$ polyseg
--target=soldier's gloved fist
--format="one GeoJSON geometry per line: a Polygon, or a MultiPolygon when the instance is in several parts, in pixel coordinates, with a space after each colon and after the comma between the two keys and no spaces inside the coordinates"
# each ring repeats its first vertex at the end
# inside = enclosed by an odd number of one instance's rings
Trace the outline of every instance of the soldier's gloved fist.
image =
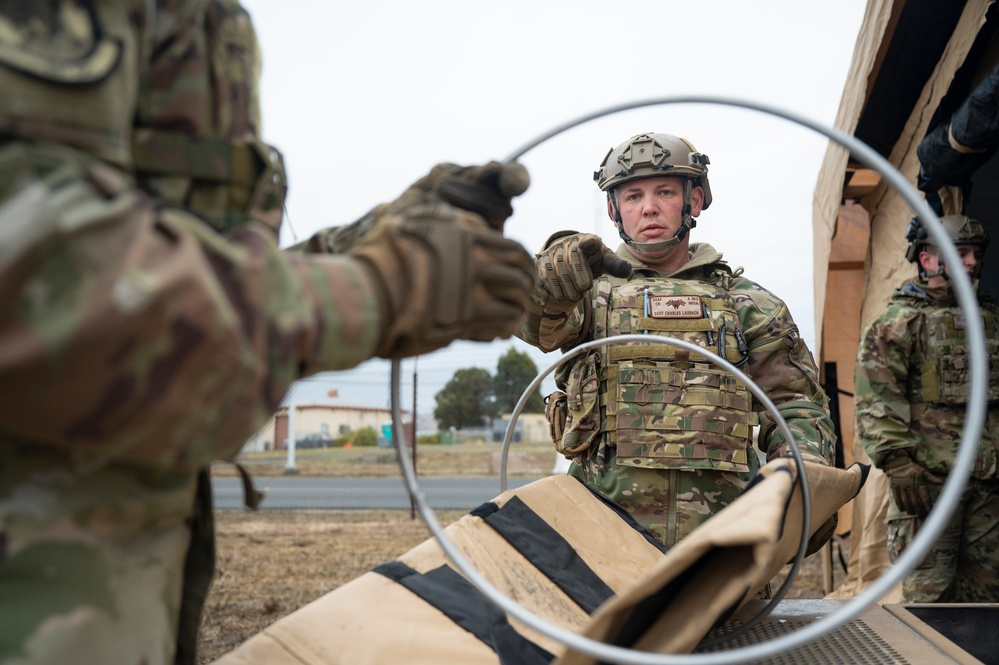
{"type": "Polygon", "coordinates": [[[539,279],[556,300],[573,303],[579,301],[589,292],[595,278],[604,274],[620,277],[630,277],[632,267],[606,246],[598,236],[570,231],[561,231],[554,234],[546,241],[545,248],[536,257],[539,279]]]}
{"type": "Polygon", "coordinates": [[[933,507],[926,488],[926,483],[941,484],[942,480],[911,459],[907,454],[897,453],[883,464],[883,470],[887,476],[892,494],[897,506],[906,513],[920,517],[926,516],[933,507]]]}
{"type": "Polygon", "coordinates": [[[433,167],[430,172],[412,184],[395,200],[377,207],[350,225],[320,230],[309,239],[290,248],[311,253],[346,253],[372,231],[386,214],[405,214],[414,206],[433,201],[442,201],[479,215],[495,230],[502,232],[505,220],[512,214],[512,198],[523,193],[529,186],[530,178],[525,168],[518,163],[501,163],[493,161],[481,166],[464,167],[444,162],[433,167]]]}
{"type": "Polygon", "coordinates": [[[492,161],[484,165],[463,167],[447,163],[437,164],[429,174],[415,183],[412,187],[436,194],[445,201],[460,208],[473,212],[484,218],[490,227],[502,232],[504,223],[513,213],[512,198],[525,192],[530,185],[530,177],[525,167],[518,163],[503,163],[492,161]]]}
{"type": "Polygon", "coordinates": [[[455,339],[486,341],[512,335],[529,300],[536,279],[533,261],[521,245],[490,228],[479,216],[443,202],[430,199],[406,208],[383,209],[378,220],[350,251],[350,255],[369,268],[380,297],[384,330],[375,354],[390,359],[426,353],[445,346],[455,339]]]}

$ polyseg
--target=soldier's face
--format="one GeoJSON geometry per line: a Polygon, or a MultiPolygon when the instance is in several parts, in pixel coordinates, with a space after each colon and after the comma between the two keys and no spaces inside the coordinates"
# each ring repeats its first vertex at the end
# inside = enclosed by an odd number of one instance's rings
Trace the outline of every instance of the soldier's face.
{"type": "MultiPolygon", "coordinates": [[[[979,279],[983,265],[984,249],[981,245],[973,244],[957,243],[955,247],[961,259],[961,268],[972,282],[979,279]]],[[[938,269],[940,261],[939,254],[935,251],[924,252],[924,268],[929,271],[934,271],[938,269]]],[[[932,286],[946,281],[941,277],[936,276],[927,282],[932,286]]],[[[948,275],[953,275],[954,271],[952,266],[945,264],[945,270],[948,275]]]]}
{"type": "MultiPolygon", "coordinates": [[[[956,248],[960,256],[963,269],[971,281],[975,281],[979,278],[983,264],[984,253],[984,249],[981,245],[967,244],[956,244],[956,248]]],[[[946,272],[951,273],[949,265],[946,272]]]]}
{"type": "MultiPolygon", "coordinates": [[[[672,238],[681,225],[682,219],[684,183],[682,178],[664,176],[647,178],[627,182],[617,188],[618,205],[625,233],[636,242],[643,243],[659,242],[672,238]]],[[[703,189],[695,186],[691,193],[691,213],[694,217],[698,216],[702,208],[704,196],[703,189]]]]}

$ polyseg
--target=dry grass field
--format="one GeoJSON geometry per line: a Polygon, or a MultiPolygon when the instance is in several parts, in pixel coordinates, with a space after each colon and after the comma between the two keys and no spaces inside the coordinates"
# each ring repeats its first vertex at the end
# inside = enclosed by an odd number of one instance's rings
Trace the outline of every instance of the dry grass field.
{"type": "MultiPolygon", "coordinates": [[[[418,514],[414,519],[409,510],[357,511],[332,510],[260,511],[217,510],[218,550],[217,573],[203,618],[199,650],[199,663],[212,662],[276,620],[384,562],[390,561],[431,536],[418,514]]],[[[421,451],[417,461],[421,475],[438,475],[460,467],[470,475],[489,475],[497,445],[485,444],[460,447],[427,447],[427,452],[421,451]]],[[[318,451],[302,451],[317,454],[300,460],[317,474],[321,473],[351,475],[399,475],[397,463],[376,462],[362,453],[342,463],[355,472],[348,474],[318,459],[318,451]]],[[[808,558],[788,598],[822,598],[822,563],[819,555],[808,558]]],[[[539,447],[538,451],[518,450],[524,456],[519,463],[527,467],[529,458],[547,473],[554,458],[549,448],[539,447]]],[[[462,511],[440,511],[437,516],[444,526],[461,517],[462,511]]],[[[265,464],[284,469],[279,460],[269,460],[250,468],[258,476],[265,464]]]]}
{"type": "MultiPolygon", "coordinates": [[[[412,519],[409,511],[302,511],[220,511],[216,513],[218,536],[217,572],[204,614],[199,644],[199,662],[210,663],[271,623],[380,564],[392,560],[429,537],[429,531],[420,518],[412,519]]],[[[442,511],[437,517],[445,525],[460,517],[461,513],[442,511]]]]}

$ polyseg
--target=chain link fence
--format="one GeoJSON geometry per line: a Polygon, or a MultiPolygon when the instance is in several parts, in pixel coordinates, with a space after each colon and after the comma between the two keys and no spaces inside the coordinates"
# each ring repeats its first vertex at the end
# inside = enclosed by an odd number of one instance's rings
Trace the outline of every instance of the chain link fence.
{"type": "MultiPolygon", "coordinates": [[[[274,416],[248,441],[237,461],[266,495],[260,509],[368,509],[413,508],[393,445],[390,362],[373,359],[349,371],[321,373],[295,383],[274,416]]],[[[466,412],[469,403],[488,406],[494,397],[463,398],[480,386],[453,383],[458,372],[475,368],[472,377],[483,381],[496,376],[498,358],[512,348],[528,356],[540,369],[554,361],[518,341],[488,344],[457,343],[443,352],[402,361],[399,391],[406,442],[417,441],[409,450],[423,492],[434,509],[468,510],[500,494],[503,441],[510,418],[510,412],[483,415],[476,423],[446,426],[448,421],[477,419],[466,412]],[[449,395],[440,397],[447,387],[449,395]]],[[[517,420],[507,456],[507,487],[516,487],[552,473],[564,472],[565,462],[552,446],[543,413],[524,413],[517,420]]],[[[213,466],[214,503],[219,510],[243,506],[243,483],[236,467],[230,463],[213,466]]],[[[548,377],[536,392],[546,396],[555,386],[548,377]]]]}

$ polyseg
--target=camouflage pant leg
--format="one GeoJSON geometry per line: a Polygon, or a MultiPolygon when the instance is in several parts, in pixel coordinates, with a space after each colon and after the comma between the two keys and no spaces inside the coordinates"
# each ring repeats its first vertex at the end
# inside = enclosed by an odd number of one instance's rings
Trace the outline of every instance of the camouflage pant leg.
{"type": "MultiPolygon", "coordinates": [[[[999,602],[999,484],[988,481],[970,480],[951,517],[923,560],[903,580],[902,601],[912,603],[953,602],[999,602]]],[[[890,498],[887,526],[887,539],[890,559],[894,560],[912,543],[923,521],[903,513],[890,498]]],[[[935,505],[941,488],[932,485],[928,490],[935,505]]]]}
{"type": "Polygon", "coordinates": [[[606,462],[591,458],[571,466],[570,473],[592,486],[627,510],[641,525],[667,546],[672,546],[730,503],[742,492],[747,481],[738,474],[708,470],[653,469],[618,465],[612,448],[602,448],[601,452],[608,451],[606,462]]]}
{"type": "Polygon", "coordinates": [[[140,472],[126,466],[111,466],[95,471],[76,470],[65,455],[0,439],[0,618],[0,661],[6,665],[143,663],[147,665],[172,664],[177,636],[183,568],[190,535],[186,521],[192,509],[195,475],[140,472]]]}
{"type": "Polygon", "coordinates": [[[964,520],[956,579],[946,601],[964,603],[999,603],[999,482],[971,480],[965,493],[964,510],[964,520]]]}

